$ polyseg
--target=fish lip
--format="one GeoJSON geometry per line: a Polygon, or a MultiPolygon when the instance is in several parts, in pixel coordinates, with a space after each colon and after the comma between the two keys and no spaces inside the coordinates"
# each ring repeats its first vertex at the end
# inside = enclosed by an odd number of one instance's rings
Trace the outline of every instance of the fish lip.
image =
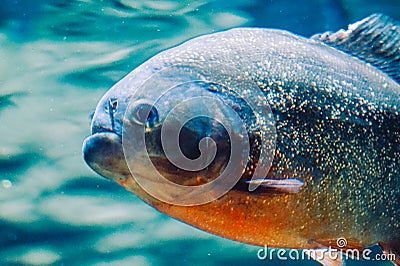
{"type": "Polygon", "coordinates": [[[108,179],[115,180],[124,180],[129,178],[130,174],[125,158],[122,145],[122,139],[119,134],[112,131],[104,130],[101,132],[97,132],[87,137],[83,142],[82,152],[84,160],[89,167],[97,173],[108,179]]]}
{"type": "Polygon", "coordinates": [[[110,128],[103,127],[99,126],[94,126],[92,130],[91,136],[87,137],[88,138],[92,136],[95,136],[96,134],[107,133],[112,133],[118,135],[120,140],[119,141],[122,145],[122,135],[115,131],[110,128]]]}
{"type": "Polygon", "coordinates": [[[90,166],[91,166],[91,161],[92,161],[90,156],[93,155],[93,150],[96,150],[96,148],[102,148],[97,146],[100,145],[98,144],[104,145],[108,143],[118,143],[122,145],[122,139],[116,132],[104,130],[100,132],[96,132],[87,137],[83,142],[82,151],[85,162],[90,166]]]}
{"type": "Polygon", "coordinates": [[[94,140],[92,139],[103,138],[108,138],[111,140],[119,142],[121,145],[122,143],[122,139],[120,135],[113,131],[109,130],[104,130],[102,131],[101,131],[93,133],[87,137],[85,139],[83,143],[83,152],[85,152],[85,147],[89,147],[87,146],[90,145],[90,141],[94,140]]]}

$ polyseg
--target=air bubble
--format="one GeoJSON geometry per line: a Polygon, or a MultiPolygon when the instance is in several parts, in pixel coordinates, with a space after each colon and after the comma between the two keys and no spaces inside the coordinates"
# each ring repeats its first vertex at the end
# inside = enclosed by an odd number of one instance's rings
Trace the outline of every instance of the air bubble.
{"type": "Polygon", "coordinates": [[[12,187],[12,182],[9,180],[6,179],[2,180],[2,183],[3,187],[7,189],[12,187]]]}

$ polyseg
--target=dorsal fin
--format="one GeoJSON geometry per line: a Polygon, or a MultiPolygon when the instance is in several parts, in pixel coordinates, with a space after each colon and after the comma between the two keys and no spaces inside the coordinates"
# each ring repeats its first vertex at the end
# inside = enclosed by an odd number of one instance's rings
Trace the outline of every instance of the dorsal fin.
{"type": "Polygon", "coordinates": [[[354,56],[381,69],[399,83],[400,83],[400,23],[385,15],[381,14],[372,14],[372,15],[356,23],[349,25],[348,30],[340,30],[335,33],[328,32],[321,34],[314,35],[312,39],[318,40],[354,56]]]}

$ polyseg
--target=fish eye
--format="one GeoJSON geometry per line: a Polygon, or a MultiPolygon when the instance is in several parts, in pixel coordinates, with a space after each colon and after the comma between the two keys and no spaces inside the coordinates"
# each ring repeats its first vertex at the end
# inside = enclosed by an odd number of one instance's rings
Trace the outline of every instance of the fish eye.
{"type": "Polygon", "coordinates": [[[158,122],[158,112],[156,108],[152,105],[147,103],[139,103],[133,110],[133,118],[134,122],[140,125],[148,124],[152,124],[158,122]]]}

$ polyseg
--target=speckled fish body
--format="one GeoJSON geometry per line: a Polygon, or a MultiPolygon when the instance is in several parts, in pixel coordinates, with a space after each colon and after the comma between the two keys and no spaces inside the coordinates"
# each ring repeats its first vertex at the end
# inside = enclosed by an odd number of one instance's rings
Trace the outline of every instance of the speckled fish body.
{"type": "MultiPolygon", "coordinates": [[[[281,30],[250,28],[239,28],[196,38],[158,54],[134,70],[107,92],[98,105],[92,121],[92,135],[84,143],[84,158],[95,171],[119,183],[162,212],[203,230],[231,239],[252,244],[289,248],[317,248],[336,245],[336,238],[345,237],[348,242],[347,248],[362,248],[376,243],[387,244],[391,250],[398,249],[400,236],[400,86],[394,70],[390,75],[373,65],[323,43],[319,40],[303,38],[281,30]],[[124,110],[131,99],[132,91],[152,75],[165,67],[191,61],[198,62],[217,62],[209,66],[227,66],[227,71],[232,67],[250,76],[264,96],[274,115],[277,135],[275,157],[267,178],[300,180],[305,183],[298,193],[275,193],[261,187],[252,192],[242,188],[249,177],[244,176],[235,187],[222,197],[209,203],[190,207],[171,205],[158,200],[149,195],[136,183],[125,164],[121,143],[124,110]],[[118,110],[114,113],[112,126],[106,105],[111,99],[118,100],[118,110]]],[[[158,81],[162,84],[175,77],[161,75],[158,81]]],[[[199,73],[214,70],[199,68],[192,70],[199,73]]],[[[149,94],[156,94],[158,88],[154,88],[149,94]]]]}

